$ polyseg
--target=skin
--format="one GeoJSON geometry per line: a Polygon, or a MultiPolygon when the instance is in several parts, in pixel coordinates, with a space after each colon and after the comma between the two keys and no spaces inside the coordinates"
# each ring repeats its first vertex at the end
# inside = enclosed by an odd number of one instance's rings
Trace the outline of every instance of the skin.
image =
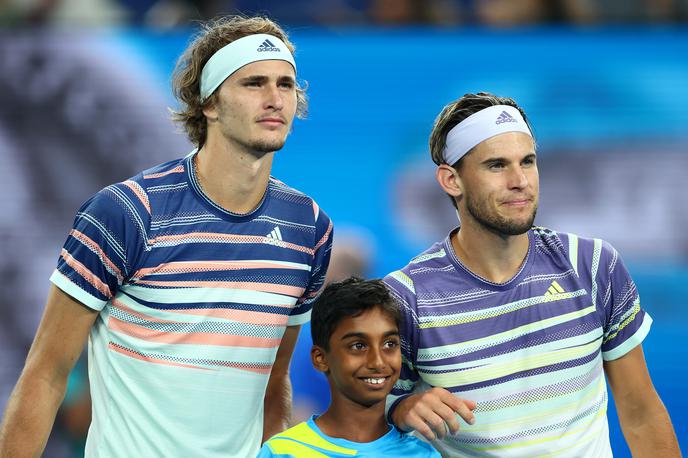
{"type": "MultiPolygon", "coordinates": [[[[494,283],[503,283],[516,276],[527,255],[529,244],[527,233],[533,222],[537,209],[539,190],[539,180],[534,143],[528,135],[518,132],[511,132],[498,135],[482,142],[464,157],[458,171],[447,165],[439,165],[436,177],[443,190],[455,198],[461,222],[461,229],[451,235],[451,242],[457,256],[469,270],[494,283]]],[[[670,457],[681,456],[668,413],[653,387],[642,352],[642,345],[638,346],[618,360],[604,362],[605,373],[613,393],[622,429],[633,455],[643,457],[665,456],[670,457]]],[[[459,430],[456,414],[471,424],[476,420],[471,412],[475,407],[474,402],[461,399],[442,388],[436,387],[424,393],[410,396],[399,403],[392,416],[394,423],[404,430],[415,429],[430,440],[445,437],[447,427],[453,435],[459,430]]]]}
{"type": "Polygon", "coordinates": [[[219,88],[218,103],[205,107],[204,112],[208,120],[208,134],[206,142],[196,156],[196,167],[199,180],[207,196],[217,204],[230,211],[241,214],[250,212],[258,206],[267,188],[274,152],[282,148],[290,131],[296,110],[297,102],[294,69],[288,62],[271,60],[251,63],[243,67],[229,77],[219,88]]]}
{"type": "Polygon", "coordinates": [[[654,387],[645,362],[642,346],[638,346],[620,358],[612,361],[604,361],[604,367],[605,373],[614,398],[623,434],[634,457],[680,457],[681,453],[676,435],[668,413],[654,387]]]}
{"type": "MultiPolygon", "coordinates": [[[[274,152],[282,147],[291,128],[296,109],[295,73],[291,65],[283,61],[261,61],[246,65],[233,74],[221,85],[217,104],[207,106],[204,112],[208,120],[208,135],[206,143],[196,156],[197,173],[204,192],[217,204],[234,213],[247,213],[258,206],[267,187],[274,152]]],[[[67,377],[79,356],[98,314],[52,285],[42,320],[27,359],[26,365],[9,401],[0,432],[0,457],[21,457],[40,456],[48,439],[58,408],[64,396],[67,377]]],[[[288,368],[299,330],[298,325],[286,329],[269,380],[265,398],[264,429],[266,437],[285,429],[291,414],[291,389],[288,368]]]]}
{"type": "Polygon", "coordinates": [[[290,363],[300,330],[300,326],[288,326],[285,331],[272,368],[264,399],[264,418],[262,442],[264,442],[274,435],[284,431],[289,425],[291,418],[292,396],[292,390],[289,371],[290,363]]]}
{"type": "Polygon", "coordinates": [[[315,345],[311,352],[312,363],[317,370],[326,374],[329,382],[332,401],[326,412],[316,419],[316,423],[321,430],[330,437],[341,438],[356,442],[371,442],[381,437],[390,430],[385,418],[385,400],[398,378],[401,367],[401,358],[398,328],[394,320],[379,307],[374,307],[355,317],[346,318],[339,323],[329,340],[329,350],[315,345]],[[384,380],[378,384],[369,382],[370,378],[384,380]]]}
{"type": "Polygon", "coordinates": [[[9,400],[0,432],[0,456],[9,458],[16,457],[37,457],[41,455],[50,433],[58,408],[64,397],[66,388],[67,378],[83,349],[92,326],[98,316],[97,312],[76,301],[53,285],[50,290],[43,316],[27,358],[26,364],[9,400]]]}

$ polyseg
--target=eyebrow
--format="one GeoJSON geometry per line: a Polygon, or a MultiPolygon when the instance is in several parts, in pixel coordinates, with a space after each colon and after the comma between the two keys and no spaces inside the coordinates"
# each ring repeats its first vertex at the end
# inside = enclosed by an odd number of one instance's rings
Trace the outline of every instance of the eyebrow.
{"type": "MultiPolygon", "coordinates": [[[[505,157],[501,156],[497,156],[495,157],[491,157],[481,162],[481,164],[486,165],[487,165],[499,162],[508,162],[508,161],[505,157]]],[[[535,152],[531,152],[521,158],[519,162],[527,159],[536,158],[536,154],[535,152]]]]}
{"type": "MultiPolygon", "coordinates": [[[[368,334],[357,332],[351,332],[342,336],[340,340],[345,340],[349,338],[355,337],[362,338],[367,338],[368,334]]],[[[397,338],[400,334],[398,330],[392,330],[387,332],[382,336],[384,337],[397,336],[397,338]]]]}
{"type": "MultiPolygon", "coordinates": [[[[239,79],[239,83],[248,82],[265,82],[269,80],[269,77],[264,75],[250,75],[239,79]]],[[[283,75],[276,78],[280,82],[287,81],[295,83],[295,79],[289,75],[283,75]]]]}

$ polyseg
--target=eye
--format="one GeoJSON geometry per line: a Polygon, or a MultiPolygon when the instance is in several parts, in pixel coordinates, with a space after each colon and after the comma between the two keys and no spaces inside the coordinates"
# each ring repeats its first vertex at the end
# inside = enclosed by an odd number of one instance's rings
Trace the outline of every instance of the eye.
{"type": "Polygon", "coordinates": [[[522,162],[522,164],[526,166],[531,166],[536,164],[536,158],[533,156],[525,158],[522,162]]]}
{"type": "Polygon", "coordinates": [[[349,348],[352,350],[356,351],[360,351],[364,349],[365,349],[365,344],[361,342],[355,342],[351,344],[350,344],[349,348]]]}
{"type": "Polygon", "coordinates": [[[244,84],[245,87],[260,87],[261,84],[260,81],[256,81],[255,80],[251,81],[246,81],[244,84]]]}
{"type": "Polygon", "coordinates": [[[497,171],[502,170],[505,166],[503,162],[493,162],[488,165],[488,168],[491,170],[497,171]]]}
{"type": "Polygon", "coordinates": [[[393,349],[398,347],[399,346],[399,342],[396,340],[389,340],[385,342],[384,341],[383,348],[388,349],[393,349]]]}
{"type": "Polygon", "coordinates": [[[292,90],[295,86],[294,82],[288,81],[284,81],[279,84],[280,87],[285,89],[292,90]]]}

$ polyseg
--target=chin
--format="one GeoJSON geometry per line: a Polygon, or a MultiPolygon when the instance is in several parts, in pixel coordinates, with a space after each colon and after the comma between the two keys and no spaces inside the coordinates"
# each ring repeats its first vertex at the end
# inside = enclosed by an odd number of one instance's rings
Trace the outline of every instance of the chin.
{"type": "Polygon", "coordinates": [[[283,148],[286,139],[280,139],[282,140],[264,141],[257,141],[251,145],[252,149],[258,152],[264,153],[268,153],[272,152],[277,151],[283,148]]]}

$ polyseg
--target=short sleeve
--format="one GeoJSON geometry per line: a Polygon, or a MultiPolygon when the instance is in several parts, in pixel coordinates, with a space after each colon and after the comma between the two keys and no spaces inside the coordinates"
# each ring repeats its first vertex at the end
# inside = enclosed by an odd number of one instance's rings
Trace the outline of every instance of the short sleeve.
{"type": "Polygon", "coordinates": [[[596,240],[595,249],[599,251],[599,269],[595,279],[597,290],[596,296],[598,303],[603,305],[605,318],[602,348],[602,355],[604,360],[612,360],[620,358],[642,342],[650,330],[652,319],[641,307],[640,299],[637,288],[617,251],[609,244],[603,241],[596,240]]]}
{"type": "Polygon", "coordinates": [[[119,288],[126,280],[131,270],[131,259],[135,251],[140,247],[144,223],[134,201],[127,196],[128,187],[123,184],[110,186],[100,191],[83,204],[77,213],[73,224],[59,257],[57,267],[49,280],[60,289],[88,307],[100,311],[116,293],[119,288]]]}
{"type": "Polygon", "coordinates": [[[324,285],[331,254],[333,238],[333,223],[324,211],[319,208],[315,202],[313,202],[315,221],[315,237],[314,252],[308,285],[302,296],[298,300],[295,307],[291,312],[288,322],[288,326],[299,325],[308,322],[313,304],[321,292],[324,285]]]}

